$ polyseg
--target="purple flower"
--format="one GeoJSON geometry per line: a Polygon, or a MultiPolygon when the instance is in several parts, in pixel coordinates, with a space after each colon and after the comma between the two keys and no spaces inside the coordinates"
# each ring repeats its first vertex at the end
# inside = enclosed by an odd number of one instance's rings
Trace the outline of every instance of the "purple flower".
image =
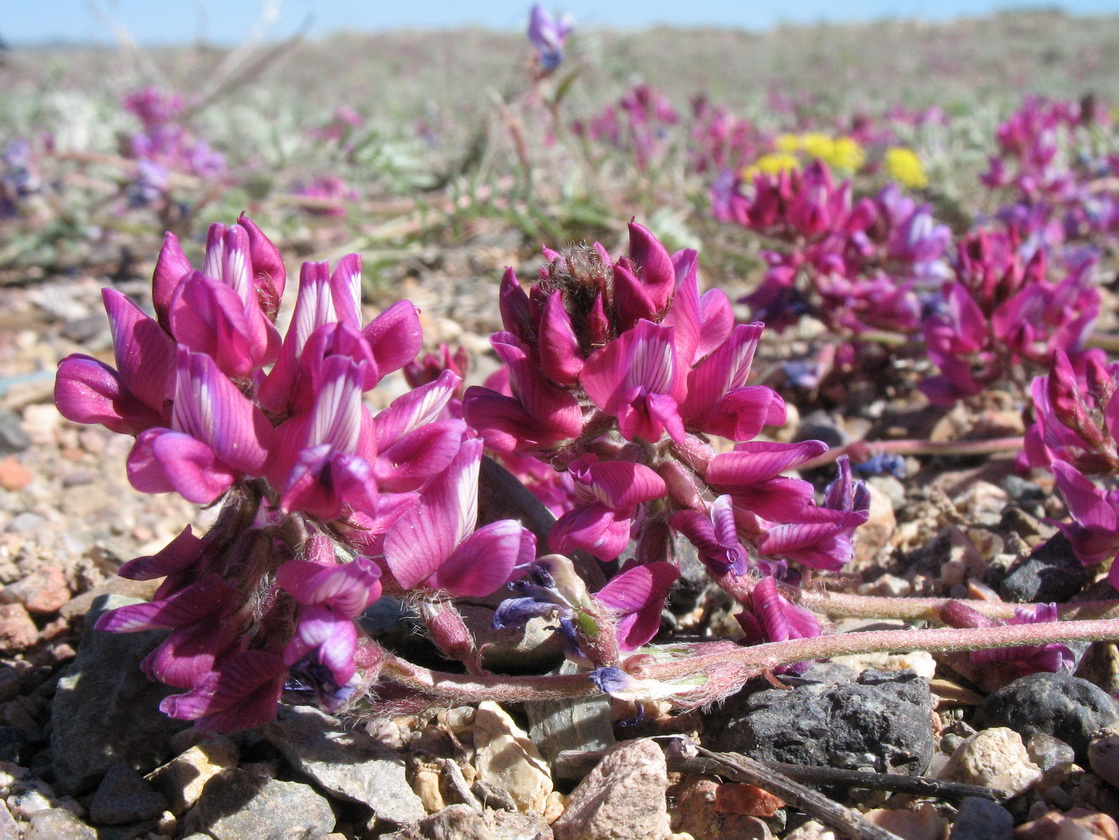
{"type": "Polygon", "coordinates": [[[528,32],[528,37],[537,52],[538,60],[543,71],[547,73],[553,71],[562,63],[564,56],[564,43],[574,27],[574,19],[568,14],[562,15],[558,20],[540,4],[535,4],[531,11],[528,32]]]}
{"type": "Polygon", "coordinates": [[[734,616],[745,633],[742,642],[749,645],[819,636],[821,632],[819,621],[813,613],[792,603],[779,592],[774,577],[766,576],[758,580],[751,590],[750,601],[744,611],[734,616]]]}

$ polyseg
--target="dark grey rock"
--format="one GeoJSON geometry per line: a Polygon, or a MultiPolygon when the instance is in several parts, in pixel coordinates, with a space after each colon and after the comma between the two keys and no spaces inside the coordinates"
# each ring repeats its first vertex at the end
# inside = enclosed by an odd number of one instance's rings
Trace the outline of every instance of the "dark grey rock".
{"type": "Polygon", "coordinates": [[[333,831],[336,821],[329,802],[307,785],[259,776],[238,768],[231,768],[220,773],[208,782],[199,801],[184,819],[184,833],[200,832],[211,835],[215,840],[312,840],[333,831]]]}
{"type": "Polygon", "coordinates": [[[22,727],[12,726],[0,726],[0,761],[22,764],[27,755],[29,746],[37,735],[22,727]]]}
{"type": "Polygon", "coordinates": [[[98,840],[98,834],[68,810],[60,808],[44,809],[30,816],[28,827],[24,835],[24,840],[98,840]]]}
{"type": "Polygon", "coordinates": [[[110,767],[101,783],[88,803],[88,815],[91,822],[100,825],[121,825],[155,818],[168,808],[168,801],[157,792],[134,770],[126,762],[122,761],[110,767]]]}
{"type": "Polygon", "coordinates": [[[999,595],[1006,601],[1038,603],[1064,602],[1080,591],[1087,583],[1089,578],[1087,569],[1076,556],[1067,538],[1063,533],[1058,533],[1011,567],[999,586],[999,595]]]}
{"type": "MultiPolygon", "coordinates": [[[[921,774],[928,766],[934,752],[929,685],[912,671],[880,672],[867,670],[852,682],[830,682],[808,681],[789,690],[771,689],[730,698],[707,731],[710,749],[743,752],[761,760],[852,769],[872,769],[878,772],[921,774]]],[[[812,680],[810,671],[804,676],[812,680]]]]}
{"type": "Polygon", "coordinates": [[[421,801],[407,781],[405,763],[400,756],[365,732],[357,729],[343,730],[334,719],[311,707],[280,707],[277,720],[265,726],[260,733],[280,750],[293,766],[332,794],[366,805],[380,818],[399,823],[406,823],[423,817],[426,812],[421,801]]]}
{"type": "Polygon", "coordinates": [[[1119,720],[1119,709],[1108,694],[1088,681],[1066,674],[1039,673],[1020,678],[987,697],[977,709],[976,720],[980,727],[1004,726],[1015,730],[1025,739],[1038,732],[1054,736],[1072,747],[1081,763],[1086,760],[1088,747],[1093,733],[1119,720]]]}
{"type": "Polygon", "coordinates": [[[1012,840],[1014,827],[1014,818],[1008,810],[995,802],[979,797],[967,797],[960,803],[958,815],[950,833],[949,840],[1012,840]]]}
{"type": "Polygon", "coordinates": [[[15,453],[21,452],[29,448],[32,442],[30,437],[24,429],[22,418],[9,408],[0,408],[0,454],[15,453]]]}
{"type": "Polygon", "coordinates": [[[51,749],[56,788],[63,794],[83,793],[95,787],[108,768],[122,759],[140,773],[146,773],[170,758],[169,738],[189,724],[168,718],[157,708],[161,700],[175,690],[151,681],[139,669],[140,662],[166,635],[163,630],[121,635],[91,630],[100,614],[117,607],[141,601],[116,594],[96,598],[85,620],[85,629],[76,659],[58,683],[52,706],[51,749]]]}

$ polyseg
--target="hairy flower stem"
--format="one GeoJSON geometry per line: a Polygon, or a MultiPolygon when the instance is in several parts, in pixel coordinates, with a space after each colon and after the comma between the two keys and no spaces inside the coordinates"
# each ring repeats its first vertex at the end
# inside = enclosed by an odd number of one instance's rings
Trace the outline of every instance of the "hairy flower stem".
{"type": "Polygon", "coordinates": [[[915,439],[877,441],[856,441],[846,445],[830,449],[816,458],[801,465],[798,469],[807,470],[827,465],[843,455],[850,455],[854,462],[860,462],[877,453],[891,453],[905,455],[946,455],[969,456],[998,454],[1019,451],[1023,445],[1023,437],[1012,437],[972,440],[938,441],[915,439]]]}
{"type": "MultiPolygon", "coordinates": [[[[639,663],[626,669],[631,675],[644,682],[667,683],[701,675],[718,674],[718,680],[712,679],[707,691],[692,692],[687,705],[701,705],[736,692],[749,680],[771,670],[798,662],[849,654],[916,650],[937,651],[964,651],[1078,641],[1119,640],[1119,619],[1010,625],[987,628],[871,631],[805,638],[741,648],[724,642],[700,643],[685,657],[662,662],[637,652],[631,658],[639,663]]],[[[600,693],[588,674],[527,676],[449,674],[421,667],[389,654],[384,661],[380,676],[424,695],[436,703],[474,703],[483,701],[518,702],[591,696],[600,693]]]]}

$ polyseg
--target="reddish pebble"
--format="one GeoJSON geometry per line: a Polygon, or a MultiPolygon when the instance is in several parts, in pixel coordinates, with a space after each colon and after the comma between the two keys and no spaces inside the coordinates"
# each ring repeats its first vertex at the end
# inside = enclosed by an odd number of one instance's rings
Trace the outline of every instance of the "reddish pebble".
{"type": "Polygon", "coordinates": [[[25,467],[12,457],[7,457],[0,461],[0,486],[9,491],[16,491],[21,490],[29,484],[34,477],[31,471],[25,467]]]}
{"type": "Polygon", "coordinates": [[[715,809],[720,812],[747,816],[768,817],[772,816],[786,804],[778,797],[758,787],[744,783],[726,783],[718,786],[715,793],[715,809]]]}
{"type": "Polygon", "coordinates": [[[0,606],[0,651],[8,651],[24,649],[33,646],[38,639],[39,630],[22,604],[16,603],[0,606]]]}
{"type": "Polygon", "coordinates": [[[1065,812],[1053,811],[1016,829],[1013,840],[1090,840],[1119,840],[1119,826],[1113,818],[1105,814],[1081,808],[1075,808],[1065,812]]]}
{"type": "Polygon", "coordinates": [[[23,604],[31,614],[46,614],[55,613],[70,600],[71,596],[63,571],[55,567],[45,567],[8,586],[5,594],[23,604]]]}

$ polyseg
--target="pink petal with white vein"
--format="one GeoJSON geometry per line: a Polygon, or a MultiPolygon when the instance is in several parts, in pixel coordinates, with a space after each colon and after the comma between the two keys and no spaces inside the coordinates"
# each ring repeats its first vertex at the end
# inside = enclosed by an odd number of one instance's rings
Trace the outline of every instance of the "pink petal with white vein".
{"type": "Polygon", "coordinates": [[[525,566],[535,558],[535,536],[514,520],[502,520],[482,527],[465,538],[446,561],[423,583],[426,588],[442,590],[459,597],[486,597],[502,587],[515,575],[517,569],[525,566]]]}
{"type": "Polygon", "coordinates": [[[821,441],[810,440],[791,444],[762,441],[750,441],[737,444],[734,452],[717,454],[709,465],[706,477],[709,484],[723,488],[732,493],[738,488],[769,479],[810,460],[827,451],[827,444],[821,441]]]}
{"type": "Polygon", "coordinates": [[[539,421],[530,414],[517,398],[501,395],[485,387],[473,386],[466,390],[463,405],[464,417],[468,424],[480,434],[488,447],[498,452],[533,451],[549,448],[572,437],[566,433],[541,427],[539,421]]]}
{"type": "Polygon", "coordinates": [[[141,662],[141,669],[149,678],[177,688],[189,689],[196,685],[207,674],[212,671],[215,664],[230,648],[236,641],[238,634],[232,627],[221,623],[200,622],[174,629],[166,639],[141,662]]]}
{"type": "Polygon", "coordinates": [[[374,418],[374,426],[378,450],[386,449],[412,430],[435,421],[449,401],[460,381],[459,377],[450,371],[443,371],[436,380],[418,387],[398,397],[374,418]]]}
{"type": "Polygon", "coordinates": [[[802,518],[806,509],[811,509],[814,491],[811,483],[803,480],[779,476],[774,478],[731,491],[735,507],[772,522],[784,522],[802,518]]]}
{"type": "Polygon", "coordinates": [[[211,357],[180,348],[177,365],[178,372],[174,406],[172,412],[172,429],[185,433],[210,446],[220,460],[231,468],[253,475],[260,475],[267,458],[266,447],[271,439],[272,428],[262,413],[218,369],[211,357]]]}
{"type": "Polygon", "coordinates": [[[696,251],[685,251],[673,256],[674,264],[681,255],[691,254],[690,270],[686,269],[681,281],[678,285],[670,308],[661,323],[666,326],[673,326],[675,331],[676,356],[681,367],[688,367],[696,361],[701,331],[699,300],[695,261],[696,251]]]}
{"type": "Polygon", "coordinates": [[[280,507],[285,512],[302,511],[325,522],[332,521],[357,510],[370,516],[376,515],[378,489],[371,465],[363,458],[332,450],[327,444],[303,450],[292,471],[290,480],[281,498],[280,507]]]}
{"type": "Polygon", "coordinates": [[[472,531],[477,518],[478,467],[480,462],[482,442],[478,439],[464,442],[452,464],[432,481],[421,497],[420,503],[402,516],[389,531],[385,541],[386,562],[395,579],[405,589],[413,588],[434,573],[450,556],[458,544],[472,531]]]}

